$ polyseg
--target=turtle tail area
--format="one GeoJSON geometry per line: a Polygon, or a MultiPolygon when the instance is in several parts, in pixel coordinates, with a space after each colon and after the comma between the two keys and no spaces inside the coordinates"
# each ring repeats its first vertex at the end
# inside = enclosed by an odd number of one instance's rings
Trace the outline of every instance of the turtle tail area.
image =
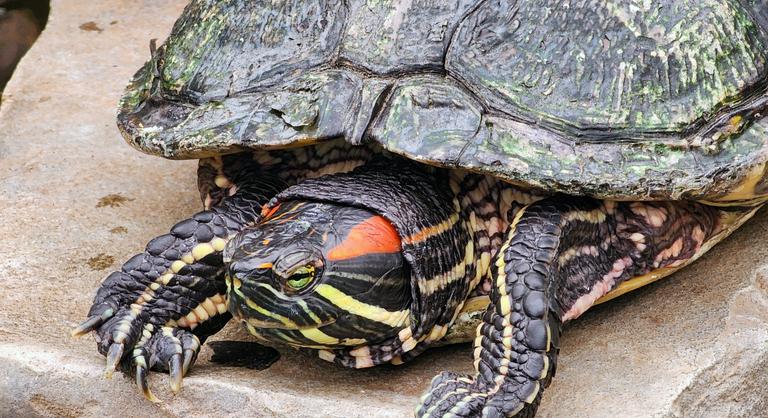
{"type": "Polygon", "coordinates": [[[555,374],[561,324],[578,316],[612,290],[637,278],[649,277],[657,273],[665,275],[689,263],[733,230],[754,212],[756,208],[722,209],[691,202],[616,202],[566,196],[554,196],[529,205],[517,212],[508,229],[507,237],[494,261],[493,280],[489,306],[477,331],[474,347],[475,376],[462,376],[447,371],[435,378],[416,411],[417,417],[529,417],[535,414],[543,392],[555,374]]]}

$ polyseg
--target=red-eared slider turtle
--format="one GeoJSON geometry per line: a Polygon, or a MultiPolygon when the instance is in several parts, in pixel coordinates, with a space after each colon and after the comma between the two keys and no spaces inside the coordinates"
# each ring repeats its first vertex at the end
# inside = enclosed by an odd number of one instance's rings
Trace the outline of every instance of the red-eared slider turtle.
{"type": "Polygon", "coordinates": [[[147,369],[170,370],[171,388],[177,391],[203,340],[234,318],[265,343],[305,348],[338,365],[358,368],[408,361],[433,344],[473,339],[475,375],[440,374],[417,406],[417,416],[532,416],[555,371],[561,326],[601,300],[656,280],[693,261],[749,218],[767,198],[768,124],[768,4],[765,0],[531,1],[292,1],[268,2],[193,0],[165,42],[133,79],[119,107],[118,124],[128,143],[143,151],[169,158],[200,158],[199,186],[205,210],[177,224],[104,280],[86,319],[74,334],[94,331],[109,374],[119,366],[135,371],[137,383],[148,398],[147,369]]]}

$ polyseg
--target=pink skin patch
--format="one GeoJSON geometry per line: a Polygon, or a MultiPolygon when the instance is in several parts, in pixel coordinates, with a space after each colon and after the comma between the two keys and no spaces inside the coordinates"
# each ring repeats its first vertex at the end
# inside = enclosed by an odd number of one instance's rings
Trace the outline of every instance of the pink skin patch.
{"type": "Polygon", "coordinates": [[[683,249],[684,243],[682,238],[679,238],[674,241],[672,245],[667,248],[663,250],[655,257],[654,262],[654,267],[657,268],[661,266],[663,262],[669,259],[678,257],[683,249]]]}
{"type": "Polygon", "coordinates": [[[569,260],[575,257],[582,256],[590,256],[597,257],[599,254],[599,250],[596,246],[590,245],[586,245],[588,246],[574,247],[564,252],[559,256],[558,261],[560,265],[564,264],[569,260]]]}
{"type": "Polygon", "coordinates": [[[645,250],[646,248],[645,237],[643,234],[639,233],[632,233],[629,238],[634,242],[637,249],[641,252],[645,250]]]}
{"type": "Polygon", "coordinates": [[[563,322],[577,318],[593,305],[598,299],[612,290],[616,284],[616,279],[620,278],[628,267],[632,266],[633,262],[628,256],[615,261],[610,271],[594,284],[590,292],[580,297],[564,315],[562,319],[563,322]]]}
{"type": "MultiPolygon", "coordinates": [[[[616,282],[633,263],[632,258],[625,257],[615,261],[610,271],[594,284],[590,292],[580,297],[564,315],[562,319],[566,321],[577,318],[593,305],[596,301],[609,292],[616,286],[616,282]]],[[[677,267],[689,261],[692,255],[699,251],[706,238],[706,234],[700,226],[694,226],[691,231],[689,237],[693,242],[686,243],[686,238],[680,237],[657,255],[654,261],[654,268],[667,267],[677,267]]],[[[637,249],[641,251],[646,248],[646,237],[640,233],[633,233],[629,238],[634,242],[637,249]]],[[[666,219],[666,213],[660,212],[656,213],[646,212],[646,220],[651,219],[657,223],[663,224],[666,219]]]]}
{"type": "Polygon", "coordinates": [[[698,226],[695,226],[692,232],[692,238],[695,240],[696,244],[695,251],[698,252],[706,237],[706,235],[702,228],[698,226]]]}
{"type": "Polygon", "coordinates": [[[662,226],[667,219],[667,213],[666,209],[642,203],[635,203],[631,205],[631,209],[634,213],[643,217],[648,225],[658,228],[662,226]]]}
{"type": "MultiPolygon", "coordinates": [[[[681,265],[688,261],[690,257],[690,250],[686,249],[684,238],[679,238],[672,243],[672,245],[658,254],[654,261],[654,267],[676,267],[681,265]],[[686,250],[685,254],[686,256],[682,258],[678,258],[684,250],[686,250]],[[671,261],[667,263],[670,259],[675,259],[671,261]]],[[[694,253],[698,252],[705,239],[705,233],[698,225],[692,229],[690,238],[693,240],[693,244],[692,252],[694,253]]]]}

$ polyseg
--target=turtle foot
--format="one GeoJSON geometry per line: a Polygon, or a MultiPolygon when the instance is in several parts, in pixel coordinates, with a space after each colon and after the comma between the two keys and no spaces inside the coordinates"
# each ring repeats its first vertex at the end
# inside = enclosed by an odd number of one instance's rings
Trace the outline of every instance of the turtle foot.
{"type": "Polygon", "coordinates": [[[469,376],[460,375],[450,372],[444,372],[433,379],[430,389],[422,399],[416,413],[416,417],[494,417],[533,417],[541,397],[538,382],[526,379],[521,382],[515,381],[506,381],[501,386],[483,387],[480,383],[469,376]]]}
{"type": "Polygon", "coordinates": [[[170,376],[169,386],[173,393],[178,393],[182,385],[182,380],[194,363],[201,347],[201,340],[188,329],[166,326],[155,326],[140,320],[130,309],[123,309],[114,316],[108,308],[104,313],[92,315],[73,331],[73,335],[80,335],[93,331],[101,353],[106,355],[105,377],[111,378],[116,370],[134,374],[137,386],[146,398],[153,402],[160,402],[149,389],[147,377],[149,369],[168,372],[170,376]]]}
{"type": "Polygon", "coordinates": [[[143,395],[152,402],[160,402],[150,391],[147,379],[148,371],[151,369],[168,372],[170,389],[173,393],[177,393],[181,390],[183,378],[194,363],[199,353],[201,343],[197,336],[186,330],[179,328],[163,327],[147,339],[145,344],[135,347],[130,358],[130,367],[134,370],[136,383],[143,395]]]}

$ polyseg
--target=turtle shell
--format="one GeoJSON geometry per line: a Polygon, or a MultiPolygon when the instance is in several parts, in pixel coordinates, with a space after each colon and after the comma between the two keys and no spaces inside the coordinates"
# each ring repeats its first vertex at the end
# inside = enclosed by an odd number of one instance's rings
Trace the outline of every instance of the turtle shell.
{"type": "Polygon", "coordinates": [[[128,142],[140,150],[170,158],[197,158],[249,149],[289,147],[344,137],[349,143],[376,142],[391,152],[437,166],[465,168],[516,183],[553,191],[615,199],[692,199],[716,201],[741,201],[768,194],[768,0],[525,1],[411,0],[388,1],[326,0],[270,2],[195,0],[188,5],[167,39],[131,82],[120,104],[118,124],[128,142]]]}

